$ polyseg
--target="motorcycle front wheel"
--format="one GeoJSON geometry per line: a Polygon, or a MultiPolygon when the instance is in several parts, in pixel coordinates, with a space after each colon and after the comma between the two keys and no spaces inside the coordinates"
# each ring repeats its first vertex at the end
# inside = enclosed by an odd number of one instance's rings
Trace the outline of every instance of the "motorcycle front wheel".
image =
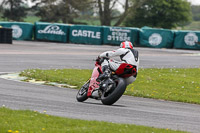
{"type": "Polygon", "coordinates": [[[123,94],[126,89],[126,83],[124,79],[123,78],[119,78],[115,80],[116,85],[115,85],[116,87],[112,89],[110,90],[112,91],[105,92],[107,91],[103,92],[103,93],[101,97],[101,102],[106,105],[111,105],[115,103],[123,94]]]}
{"type": "Polygon", "coordinates": [[[87,93],[88,91],[90,80],[88,80],[79,90],[76,96],[76,98],[78,102],[82,102],[88,99],[87,93]]]}

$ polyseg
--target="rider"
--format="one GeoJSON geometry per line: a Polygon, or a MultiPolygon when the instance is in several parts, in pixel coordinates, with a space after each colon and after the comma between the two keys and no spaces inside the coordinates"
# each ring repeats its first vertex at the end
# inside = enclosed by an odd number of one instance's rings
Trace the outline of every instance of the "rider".
{"type": "Polygon", "coordinates": [[[129,41],[125,41],[120,44],[120,48],[114,51],[107,51],[99,55],[99,58],[103,58],[103,60],[101,63],[103,74],[100,74],[97,80],[100,80],[104,78],[109,77],[111,72],[110,70],[114,71],[114,72],[119,74],[123,77],[125,78],[127,85],[130,84],[136,80],[139,64],[139,58],[138,51],[134,49],[132,43],[129,41]],[[117,61],[109,58],[119,56],[121,60],[122,61],[117,61]]]}

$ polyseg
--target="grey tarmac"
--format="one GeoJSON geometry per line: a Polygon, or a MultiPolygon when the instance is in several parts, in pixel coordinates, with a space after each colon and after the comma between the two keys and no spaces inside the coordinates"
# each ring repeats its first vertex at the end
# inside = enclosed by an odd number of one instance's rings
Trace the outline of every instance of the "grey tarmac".
{"type": "MultiPolygon", "coordinates": [[[[124,96],[116,103],[112,106],[108,106],[102,105],[100,101],[90,99],[82,103],[77,102],[75,97],[76,97],[77,90],[65,88],[60,88],[51,86],[31,84],[30,83],[8,80],[0,78],[0,106],[5,106],[14,109],[28,109],[42,112],[46,110],[48,114],[80,119],[106,121],[120,123],[124,123],[149,126],[161,128],[187,131],[197,133],[200,131],[200,105],[191,104],[158,100],[134,97],[124,96]]],[[[13,45],[7,44],[0,44],[0,74],[12,73],[22,71],[25,69],[37,68],[42,69],[48,69],[57,68],[55,69],[69,68],[92,69],[94,66],[94,59],[101,53],[107,50],[113,50],[119,48],[116,46],[102,45],[104,46],[93,45],[69,44],[31,41],[14,41],[13,45]]],[[[140,68],[200,68],[200,51],[196,50],[157,49],[136,47],[140,54],[140,68]]]]}

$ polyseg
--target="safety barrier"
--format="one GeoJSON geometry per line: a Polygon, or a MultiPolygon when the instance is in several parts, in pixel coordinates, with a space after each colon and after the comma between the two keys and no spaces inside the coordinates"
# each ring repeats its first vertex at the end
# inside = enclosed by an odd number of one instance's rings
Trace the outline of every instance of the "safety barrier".
{"type": "Polygon", "coordinates": [[[102,35],[103,30],[102,32],[102,27],[98,26],[94,26],[78,25],[73,25],[71,26],[70,27],[69,40],[71,43],[88,44],[101,45],[102,43],[103,33],[102,35]]]}
{"type": "Polygon", "coordinates": [[[36,22],[35,25],[35,40],[38,40],[53,41],[66,43],[68,40],[67,41],[68,33],[69,25],[63,24],[53,23],[52,25],[52,23],[36,22]]]}
{"type": "Polygon", "coordinates": [[[187,49],[200,49],[200,32],[194,31],[196,32],[192,31],[176,31],[175,33],[174,44],[174,48],[187,49]]]}
{"type": "Polygon", "coordinates": [[[12,31],[12,36],[14,40],[32,40],[33,36],[33,29],[34,25],[30,23],[16,22],[0,22],[0,25],[3,27],[10,28],[14,29],[12,31]]]}
{"type": "Polygon", "coordinates": [[[174,32],[170,30],[162,29],[145,28],[142,28],[139,33],[139,45],[142,46],[146,47],[161,48],[172,48],[173,46],[174,32]]]}
{"type": "MultiPolygon", "coordinates": [[[[34,25],[30,23],[16,22],[0,22],[0,26],[9,28],[13,28],[12,35],[13,39],[18,40],[36,40],[53,41],[66,43],[71,42],[69,43],[90,44],[97,45],[106,44],[119,45],[123,41],[130,41],[138,46],[144,47],[161,48],[167,48],[190,49],[200,49],[200,31],[176,31],[165,29],[159,29],[147,27],[140,28],[120,27],[98,26],[76,25],[71,25],[54,23],[36,22],[34,25]]],[[[3,34],[0,32],[0,38],[3,38],[3,34]]]]}
{"type": "Polygon", "coordinates": [[[110,44],[119,45],[121,42],[126,41],[130,41],[135,44],[138,43],[138,36],[139,30],[138,28],[134,28],[120,27],[110,27],[104,26],[103,29],[103,43],[106,44],[110,44]]]}

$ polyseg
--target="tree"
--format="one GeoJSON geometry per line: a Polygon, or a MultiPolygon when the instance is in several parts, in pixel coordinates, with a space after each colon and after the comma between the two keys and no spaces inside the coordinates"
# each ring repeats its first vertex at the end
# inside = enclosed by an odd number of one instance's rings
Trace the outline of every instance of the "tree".
{"type": "MultiPolygon", "coordinates": [[[[38,16],[42,19],[39,21],[54,22],[58,22],[60,18],[58,17],[61,15],[56,15],[60,12],[58,7],[57,6],[55,2],[57,1],[55,0],[40,0],[42,1],[38,1],[35,6],[31,7],[33,8],[31,9],[36,11],[36,16],[38,16]]],[[[37,0],[32,0],[32,2],[34,2],[37,0]]]]}
{"type": "Polygon", "coordinates": [[[117,26],[121,24],[127,15],[128,14],[130,5],[133,2],[129,2],[129,0],[124,0],[121,2],[122,0],[32,0],[32,2],[36,2],[36,5],[32,8],[38,11],[37,12],[36,15],[40,17],[41,17],[41,21],[54,22],[62,21],[64,23],[78,23],[74,21],[74,18],[81,16],[86,13],[87,14],[93,17],[93,13],[97,10],[98,10],[99,17],[101,24],[102,25],[106,25],[110,26],[112,21],[112,20],[116,19],[117,21],[114,26],[117,26]],[[119,13],[116,8],[116,4],[121,5],[122,5],[124,9],[124,13],[119,13]],[[118,13],[117,15],[115,14],[118,13]]]}
{"type": "Polygon", "coordinates": [[[105,25],[109,26],[111,25],[111,21],[114,19],[118,18],[118,21],[113,25],[115,26],[119,26],[121,24],[128,14],[129,10],[129,5],[132,3],[128,1],[130,0],[125,0],[124,4],[120,3],[120,0],[97,0],[97,2],[99,14],[101,25],[105,25]],[[122,5],[123,5],[124,9],[124,12],[123,13],[118,15],[119,16],[113,16],[113,11],[115,11],[115,9],[114,9],[116,5],[116,3],[118,3],[122,5]]]}
{"type": "Polygon", "coordinates": [[[8,20],[17,21],[23,21],[23,18],[25,18],[27,14],[26,12],[27,8],[25,6],[25,1],[27,0],[3,0],[1,4],[1,9],[3,12],[3,13],[2,17],[8,19],[8,20]]]}
{"type": "MultiPolygon", "coordinates": [[[[62,21],[64,23],[77,23],[73,20],[76,18],[83,12],[89,9],[90,8],[90,4],[91,0],[55,0],[41,0],[41,1],[36,3],[36,5],[32,8],[38,10],[36,14],[37,16],[41,17],[41,21],[54,22],[62,21]]],[[[32,2],[35,2],[37,0],[32,0],[32,2]]]]}
{"type": "Polygon", "coordinates": [[[198,5],[193,6],[195,5],[191,6],[192,10],[193,20],[198,21],[200,21],[200,6],[198,5]]]}
{"type": "Polygon", "coordinates": [[[146,26],[162,28],[167,28],[169,29],[177,27],[177,26],[187,22],[191,20],[191,10],[190,3],[185,0],[135,0],[134,6],[134,10],[132,10],[131,14],[128,16],[124,23],[125,26],[141,27],[146,26]]]}

